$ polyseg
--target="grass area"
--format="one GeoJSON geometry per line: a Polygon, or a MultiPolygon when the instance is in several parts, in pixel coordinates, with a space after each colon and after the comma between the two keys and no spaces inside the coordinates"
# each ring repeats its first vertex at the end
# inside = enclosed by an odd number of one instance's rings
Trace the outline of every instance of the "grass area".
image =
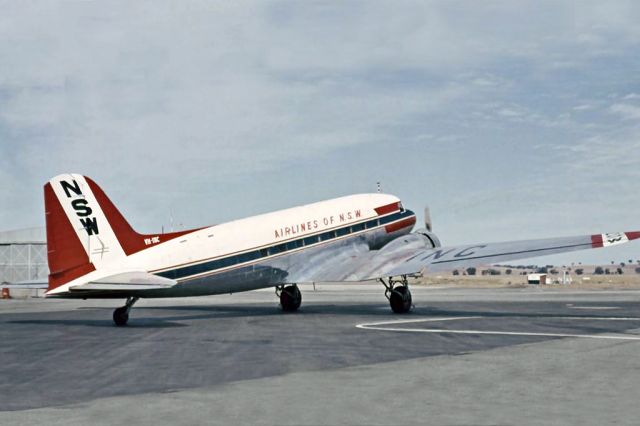
{"type": "MultiPolygon", "coordinates": [[[[412,285],[451,286],[481,288],[498,288],[502,287],[519,288],[527,287],[527,275],[521,275],[522,272],[533,273],[535,270],[524,270],[506,267],[498,267],[494,266],[487,268],[478,268],[475,275],[454,275],[450,272],[436,273],[426,273],[423,277],[414,279],[412,285]],[[500,275],[482,275],[483,270],[492,269],[499,271],[500,275]],[[506,274],[506,269],[511,269],[511,274],[506,274]]],[[[640,274],[635,273],[635,267],[623,267],[623,274],[604,274],[600,275],[594,274],[596,266],[580,266],[586,273],[578,276],[572,269],[568,274],[571,280],[571,284],[550,284],[539,286],[543,288],[554,288],[559,289],[563,288],[606,289],[640,289],[640,274]]],[[[547,274],[548,281],[562,280],[562,269],[558,268],[559,274],[547,274]]],[[[609,266],[610,270],[615,271],[616,267],[609,266]]]]}

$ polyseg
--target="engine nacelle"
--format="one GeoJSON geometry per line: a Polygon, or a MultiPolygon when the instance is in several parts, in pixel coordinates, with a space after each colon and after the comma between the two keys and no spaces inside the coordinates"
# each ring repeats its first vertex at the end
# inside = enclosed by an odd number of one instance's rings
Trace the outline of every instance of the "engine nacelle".
{"type": "Polygon", "coordinates": [[[440,242],[436,235],[425,229],[421,229],[414,232],[395,239],[380,249],[379,253],[386,255],[392,255],[397,251],[403,251],[408,248],[415,249],[427,249],[441,246],[440,242]]]}
{"type": "Polygon", "coordinates": [[[429,240],[430,244],[428,248],[434,248],[441,247],[442,245],[439,239],[436,235],[436,234],[431,231],[424,228],[420,229],[416,230],[415,229],[414,234],[419,234],[425,237],[429,240]]]}

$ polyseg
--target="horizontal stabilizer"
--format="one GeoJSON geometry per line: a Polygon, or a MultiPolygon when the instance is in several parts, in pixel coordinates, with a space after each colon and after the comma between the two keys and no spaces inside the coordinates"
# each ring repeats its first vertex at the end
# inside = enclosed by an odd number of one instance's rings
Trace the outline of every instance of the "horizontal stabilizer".
{"type": "Polygon", "coordinates": [[[96,280],[87,282],[87,283],[70,287],[70,291],[109,291],[146,290],[165,289],[176,285],[178,281],[158,276],[142,271],[135,271],[115,274],[96,280]]]}

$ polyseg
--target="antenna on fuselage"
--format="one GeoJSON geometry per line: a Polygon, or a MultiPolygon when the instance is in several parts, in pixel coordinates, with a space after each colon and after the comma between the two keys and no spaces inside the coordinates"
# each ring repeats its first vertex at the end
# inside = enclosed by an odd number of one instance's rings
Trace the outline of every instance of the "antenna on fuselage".
{"type": "Polygon", "coordinates": [[[382,192],[381,188],[381,184],[378,180],[377,185],[377,193],[381,193],[382,192]]]}

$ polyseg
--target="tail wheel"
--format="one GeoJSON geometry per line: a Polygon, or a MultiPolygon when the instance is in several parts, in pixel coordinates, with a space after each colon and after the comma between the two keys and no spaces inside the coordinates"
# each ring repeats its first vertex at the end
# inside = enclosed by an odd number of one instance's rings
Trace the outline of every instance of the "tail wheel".
{"type": "Polygon", "coordinates": [[[129,317],[128,313],[128,309],[125,307],[122,307],[115,309],[113,313],[113,319],[114,323],[118,326],[124,326],[127,324],[129,317]]]}
{"type": "Polygon", "coordinates": [[[134,304],[139,300],[139,297],[128,297],[124,306],[119,308],[115,309],[113,313],[113,320],[116,326],[126,326],[129,318],[129,313],[134,304]]]}
{"type": "Polygon", "coordinates": [[[412,307],[412,299],[410,289],[406,286],[396,286],[390,293],[389,298],[390,306],[394,313],[406,313],[410,311],[412,307]]]}
{"type": "Polygon", "coordinates": [[[296,311],[300,307],[302,298],[301,293],[297,285],[290,285],[282,289],[280,293],[280,304],[283,311],[287,312],[291,312],[296,311]]]}

